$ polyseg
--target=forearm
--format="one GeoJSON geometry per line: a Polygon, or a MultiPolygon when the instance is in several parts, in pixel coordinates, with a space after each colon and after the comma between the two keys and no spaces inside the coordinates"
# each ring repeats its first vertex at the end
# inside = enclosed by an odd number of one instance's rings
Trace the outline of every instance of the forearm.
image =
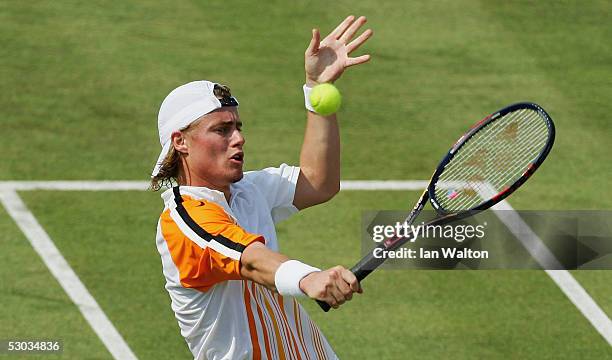
{"type": "Polygon", "coordinates": [[[289,262],[286,256],[268,249],[264,244],[257,242],[248,246],[243,252],[241,258],[241,275],[246,279],[251,280],[283,295],[292,296],[300,296],[305,295],[311,298],[321,300],[326,302],[335,308],[352,298],[354,292],[362,293],[361,287],[354,274],[340,265],[323,271],[295,260],[289,262]]]}
{"type": "Polygon", "coordinates": [[[315,195],[308,204],[295,204],[300,208],[306,207],[327,201],[339,191],[340,183],[340,144],[338,123],[335,114],[326,117],[307,111],[307,122],[304,139],[300,155],[300,163],[302,182],[310,188],[309,194],[315,195]]]}
{"type": "Polygon", "coordinates": [[[275,283],[275,273],[279,266],[289,258],[284,255],[267,248],[264,244],[258,242],[250,245],[243,251],[241,258],[241,266],[240,271],[242,276],[246,279],[251,280],[259,284],[263,285],[272,290],[276,290],[275,283]]]}

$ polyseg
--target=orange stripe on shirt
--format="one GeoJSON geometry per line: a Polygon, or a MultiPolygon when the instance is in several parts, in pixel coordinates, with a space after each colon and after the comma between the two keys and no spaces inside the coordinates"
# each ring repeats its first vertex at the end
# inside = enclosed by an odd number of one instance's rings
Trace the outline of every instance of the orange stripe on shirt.
{"type": "Polygon", "coordinates": [[[272,318],[273,314],[271,314],[266,310],[265,306],[265,302],[262,294],[260,290],[260,285],[255,284],[253,288],[254,292],[256,293],[255,297],[259,303],[261,307],[264,320],[265,320],[269,330],[269,336],[272,353],[274,359],[278,359],[280,355],[279,354],[279,345],[277,344],[277,340],[273,330],[274,328],[272,318]]]}
{"type": "Polygon", "coordinates": [[[283,340],[289,354],[289,359],[296,359],[299,355],[298,350],[292,345],[291,338],[291,332],[290,327],[288,330],[288,324],[284,321],[283,314],[280,309],[278,301],[276,298],[274,293],[266,288],[262,288],[262,291],[268,300],[273,310],[275,315],[278,320],[279,326],[283,340]]]}
{"type": "Polygon", "coordinates": [[[292,299],[294,315],[294,318],[298,335],[299,340],[303,348],[307,358],[307,360],[310,360],[310,348],[306,347],[305,342],[303,336],[302,321],[301,323],[300,309],[296,300],[292,299]]]}
{"type": "Polygon", "coordinates": [[[310,326],[312,339],[319,359],[326,359],[325,354],[325,353],[322,348],[319,337],[314,324],[310,319],[308,319],[310,326]]]}
{"type": "MultiPolygon", "coordinates": [[[[192,288],[202,291],[206,291],[214,285],[222,281],[243,279],[240,273],[240,261],[226,256],[208,247],[202,248],[183,233],[170,215],[170,209],[166,209],[160,216],[160,223],[162,235],[166,242],[172,259],[179,272],[180,283],[186,288],[192,288]]],[[[200,205],[202,201],[187,201],[183,203],[193,220],[213,235],[221,234],[232,241],[237,242],[246,246],[256,241],[265,242],[262,236],[247,233],[237,225],[232,223],[230,218],[221,207],[211,202],[200,205]]]]}
{"type": "Polygon", "coordinates": [[[267,357],[267,359],[272,359],[271,350],[270,348],[271,346],[270,340],[268,336],[268,331],[260,304],[255,293],[255,284],[251,282],[250,294],[256,304],[256,308],[260,323],[262,326],[262,330],[264,339],[264,343],[267,357]]]}
{"type": "Polygon", "coordinates": [[[286,357],[284,347],[284,342],[281,335],[278,327],[278,323],[275,315],[270,305],[268,300],[265,295],[262,297],[264,301],[267,311],[270,316],[272,320],[276,338],[277,342],[277,346],[279,354],[279,359],[284,360],[286,357]]]}
{"type": "Polygon", "coordinates": [[[182,205],[185,209],[187,213],[197,224],[201,228],[206,232],[215,237],[223,237],[233,243],[247,246],[254,241],[259,241],[264,242],[262,236],[248,233],[241,227],[235,223],[234,219],[227,214],[222,206],[210,201],[194,200],[188,196],[182,196],[183,200],[182,205]]]}
{"type": "Polygon", "coordinates": [[[249,296],[248,285],[246,281],[243,281],[244,300],[247,316],[249,327],[251,342],[253,350],[253,360],[261,360],[261,351],[258,339],[257,330],[255,325],[253,313],[251,307],[251,297],[249,296]]]}
{"type": "Polygon", "coordinates": [[[297,355],[297,358],[301,360],[301,356],[299,347],[295,339],[295,336],[291,327],[288,320],[286,312],[284,307],[284,303],[283,298],[280,294],[274,293],[274,295],[277,299],[280,307],[280,311],[282,318],[282,319],[288,330],[288,334],[290,338],[291,344],[293,347],[297,355]]]}
{"type": "Polygon", "coordinates": [[[324,360],[327,359],[327,351],[325,347],[323,342],[323,338],[321,333],[317,325],[311,320],[311,321],[316,332],[319,345],[323,354],[323,356],[324,360]]]}

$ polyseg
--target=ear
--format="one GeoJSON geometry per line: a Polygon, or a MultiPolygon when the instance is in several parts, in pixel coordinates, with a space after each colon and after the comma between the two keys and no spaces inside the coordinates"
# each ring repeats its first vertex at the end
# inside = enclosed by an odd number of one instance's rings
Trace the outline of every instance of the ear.
{"type": "Polygon", "coordinates": [[[174,131],[171,136],[172,145],[176,151],[177,151],[184,154],[188,154],[188,147],[186,135],[180,131],[174,131]]]}

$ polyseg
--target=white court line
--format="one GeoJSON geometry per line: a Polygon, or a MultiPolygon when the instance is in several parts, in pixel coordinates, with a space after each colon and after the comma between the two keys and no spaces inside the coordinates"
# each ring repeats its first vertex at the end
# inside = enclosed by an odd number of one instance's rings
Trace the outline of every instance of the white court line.
{"type": "Polygon", "coordinates": [[[375,181],[346,180],[345,180],[340,183],[341,190],[358,190],[362,191],[375,190],[412,190],[412,191],[425,189],[429,182],[424,180],[400,181],[391,180],[375,181]]]}
{"type": "MultiPolygon", "coordinates": [[[[150,183],[145,181],[0,181],[0,190],[20,191],[41,190],[83,191],[117,191],[121,190],[144,191],[148,189],[150,183]]],[[[423,180],[411,181],[397,181],[393,180],[373,181],[346,180],[341,182],[341,190],[359,190],[363,191],[372,190],[422,190],[427,186],[428,182],[423,180]]]]}
{"type": "Polygon", "coordinates": [[[117,191],[121,190],[142,191],[147,190],[150,183],[143,181],[0,181],[0,191],[4,190],[15,191],[46,190],[77,191],[117,191]]]}
{"type": "MultiPolygon", "coordinates": [[[[612,321],[578,282],[568,270],[544,270],[561,290],[612,347],[612,321]]],[[[563,267],[539,238],[510,205],[507,201],[503,200],[492,208],[495,214],[513,234],[524,246],[532,256],[544,269],[551,268],[559,269],[563,267]]]]}
{"type": "MultiPolygon", "coordinates": [[[[537,235],[512,207],[506,200],[503,200],[491,208],[493,212],[538,263],[544,269],[563,269],[562,265],[537,235]]],[[[612,347],[612,322],[606,314],[567,270],[544,270],[557,285],[561,290],[612,347]]],[[[498,192],[488,183],[484,186],[478,188],[479,194],[484,198],[489,198],[498,192]]]]}
{"type": "MultiPolygon", "coordinates": [[[[612,323],[609,318],[567,270],[546,270],[546,272],[562,291],[604,338],[612,346],[612,323]]],[[[149,183],[145,181],[0,181],[0,192],[9,193],[19,190],[78,190],[101,191],[134,190],[147,190],[149,183]]],[[[553,265],[558,262],[537,236],[505,200],[493,207],[494,212],[523,244],[536,260],[542,265],[553,265]],[[507,210],[503,214],[498,210],[507,210]]],[[[341,182],[341,190],[421,190],[427,186],[428,182],[424,180],[406,181],[362,181],[349,180],[341,182]]],[[[33,221],[37,223],[31,214],[33,221]]],[[[44,235],[48,237],[41,228],[44,235]]]]}
{"type": "Polygon", "coordinates": [[[34,249],[60,284],[66,293],[77,307],[92,328],[115,359],[137,359],[125,341],[110,321],[67,262],[48,235],[15,191],[5,190],[0,190],[0,201],[25,235],[34,249]]]}

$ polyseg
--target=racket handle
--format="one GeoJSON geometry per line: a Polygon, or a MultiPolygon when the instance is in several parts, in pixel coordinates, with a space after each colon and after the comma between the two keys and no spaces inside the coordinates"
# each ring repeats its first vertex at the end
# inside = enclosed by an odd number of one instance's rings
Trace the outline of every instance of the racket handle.
{"type": "Polygon", "coordinates": [[[362,268],[358,268],[357,265],[350,270],[354,273],[358,280],[360,282],[372,272],[374,271],[372,270],[367,270],[362,268]]]}
{"type": "MultiPolygon", "coordinates": [[[[368,276],[373,270],[384,262],[384,259],[374,257],[372,251],[354,266],[349,270],[354,273],[358,281],[360,282],[368,276]]],[[[331,307],[328,303],[320,300],[316,300],[319,305],[324,312],[328,312],[331,307]]]]}
{"type": "Polygon", "coordinates": [[[361,259],[358,263],[351,268],[351,272],[353,272],[357,278],[359,282],[366,278],[373,270],[379,266],[384,262],[385,258],[378,258],[374,257],[373,252],[369,252],[365,257],[361,259]]]}
{"type": "Polygon", "coordinates": [[[323,301],[319,300],[315,300],[324,312],[328,312],[330,310],[331,306],[327,303],[323,301]]]}

